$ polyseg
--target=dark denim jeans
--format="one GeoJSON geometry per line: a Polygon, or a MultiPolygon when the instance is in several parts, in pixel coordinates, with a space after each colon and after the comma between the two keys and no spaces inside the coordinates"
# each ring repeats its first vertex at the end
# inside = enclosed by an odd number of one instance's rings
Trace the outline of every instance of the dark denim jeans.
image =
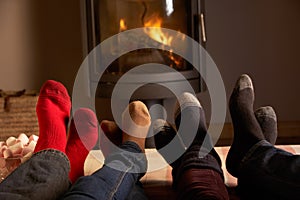
{"type": "Polygon", "coordinates": [[[0,199],[3,200],[17,200],[21,199],[36,200],[41,199],[45,200],[58,199],[69,189],[70,183],[68,176],[70,168],[69,161],[65,154],[59,151],[50,149],[48,150],[40,151],[35,154],[28,160],[23,164],[21,165],[2,181],[0,185],[0,199]]]}
{"type": "Polygon", "coordinates": [[[240,177],[238,177],[238,182],[240,193],[244,199],[282,199],[286,200],[291,199],[300,199],[300,155],[294,155],[281,149],[275,147],[265,140],[262,140],[252,147],[243,160],[240,166],[240,177]]]}
{"type": "MultiPolygon", "coordinates": [[[[142,174],[138,173],[129,173],[132,169],[138,172],[140,170],[145,171],[147,166],[146,158],[144,154],[138,154],[138,156],[131,155],[133,154],[116,152],[107,158],[106,164],[100,169],[90,176],[81,177],[74,185],[70,187],[70,182],[68,177],[70,168],[68,159],[65,154],[59,151],[49,149],[36,153],[27,161],[21,165],[4,180],[0,185],[0,200],[11,199],[45,200],[56,199],[105,199],[147,199],[139,181],[142,174]],[[115,166],[112,168],[106,166],[115,166]]],[[[119,147],[130,152],[141,153],[140,149],[134,142],[128,142],[119,147]]]]}

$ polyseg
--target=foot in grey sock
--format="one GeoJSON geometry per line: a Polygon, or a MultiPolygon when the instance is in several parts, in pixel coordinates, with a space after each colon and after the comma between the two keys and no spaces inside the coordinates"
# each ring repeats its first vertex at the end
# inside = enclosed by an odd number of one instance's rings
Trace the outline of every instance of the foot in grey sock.
{"type": "Polygon", "coordinates": [[[266,107],[261,107],[256,110],[255,112],[255,116],[260,125],[266,140],[272,144],[274,145],[276,142],[277,137],[278,133],[277,128],[277,119],[276,114],[274,110],[271,106],[264,106],[266,107]]]}
{"type": "Polygon", "coordinates": [[[178,131],[178,133],[182,139],[183,142],[187,149],[190,146],[192,142],[195,142],[202,143],[207,133],[207,131],[205,115],[203,108],[198,100],[193,94],[186,92],[179,97],[178,101],[175,106],[175,124],[178,131]]]}
{"type": "Polygon", "coordinates": [[[229,103],[229,108],[233,124],[234,132],[234,138],[226,160],[226,166],[229,173],[234,176],[238,178],[238,174],[239,166],[240,162],[251,147],[261,140],[265,139],[261,128],[254,114],[253,108],[254,98],[254,90],[252,82],[248,75],[241,75],[237,82],[235,87],[231,95],[229,103]]]}

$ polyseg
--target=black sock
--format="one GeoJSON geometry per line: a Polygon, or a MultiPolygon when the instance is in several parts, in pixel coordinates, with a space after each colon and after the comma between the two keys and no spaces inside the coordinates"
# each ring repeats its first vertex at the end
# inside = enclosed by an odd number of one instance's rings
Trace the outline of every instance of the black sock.
{"type": "Polygon", "coordinates": [[[276,114],[274,110],[271,106],[265,106],[267,107],[262,107],[256,110],[255,112],[255,116],[260,125],[266,140],[272,144],[274,145],[276,142],[277,137],[278,133],[277,128],[277,119],[276,114]]]}
{"type": "Polygon", "coordinates": [[[153,122],[153,126],[154,138],[156,148],[161,155],[165,160],[173,168],[172,172],[173,176],[176,176],[178,167],[180,165],[181,161],[181,157],[184,153],[186,150],[185,146],[182,141],[182,138],[178,135],[176,130],[175,129],[171,124],[166,121],[161,119],[158,119],[153,122]]]}
{"type": "Polygon", "coordinates": [[[254,97],[254,92],[252,82],[248,75],[241,75],[231,95],[229,103],[229,107],[234,129],[234,138],[226,160],[226,165],[227,169],[233,176],[237,177],[239,164],[244,156],[252,146],[261,140],[265,139],[259,124],[256,119],[253,109],[254,97]]]}

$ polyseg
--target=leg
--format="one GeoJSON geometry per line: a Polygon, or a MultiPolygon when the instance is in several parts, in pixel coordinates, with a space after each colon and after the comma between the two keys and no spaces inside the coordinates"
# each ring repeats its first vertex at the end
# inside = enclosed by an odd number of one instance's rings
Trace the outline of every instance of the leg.
{"type": "MultiPolygon", "coordinates": [[[[178,104],[175,109],[175,119],[176,127],[178,130],[177,136],[174,136],[175,141],[178,143],[178,147],[182,148],[179,144],[182,142],[187,149],[181,157],[177,161],[172,164],[173,170],[172,172],[173,176],[173,185],[178,192],[178,199],[229,199],[226,187],[224,183],[220,159],[213,147],[211,143],[204,144],[203,141],[207,134],[206,124],[204,111],[196,97],[188,93],[184,93],[180,98],[178,104]],[[195,139],[190,131],[197,130],[197,132],[195,139]],[[200,150],[205,154],[204,158],[199,156],[200,150]]],[[[156,143],[161,144],[157,146],[163,146],[158,139],[164,135],[171,135],[170,139],[174,133],[169,134],[163,132],[174,132],[169,129],[164,128],[156,135],[156,143]]]]}
{"type": "Polygon", "coordinates": [[[141,171],[145,170],[146,164],[146,157],[141,155],[142,151],[135,142],[125,142],[119,147],[123,150],[125,150],[132,153],[126,153],[122,152],[116,152],[107,157],[106,165],[105,165],[100,169],[90,176],[81,177],[78,180],[66,194],[64,199],[71,199],[69,200],[78,199],[124,199],[129,196],[141,176],[141,173],[131,173],[127,172],[128,170],[141,171]],[[138,153],[139,156],[133,156],[134,153],[138,153]]]}
{"type": "MultiPolygon", "coordinates": [[[[101,129],[100,130],[100,146],[101,150],[105,157],[109,156],[111,152],[113,152],[118,151],[116,147],[121,145],[122,143],[122,131],[117,125],[114,121],[103,120],[100,125],[101,129]]],[[[126,200],[138,200],[147,199],[145,192],[144,192],[142,184],[138,181],[130,192],[126,200]]]]}
{"type": "Polygon", "coordinates": [[[300,195],[300,157],[279,149],[273,146],[276,140],[277,131],[276,128],[276,116],[274,111],[270,108],[259,109],[255,114],[257,120],[260,124],[262,130],[257,130],[253,116],[249,105],[253,105],[254,94],[251,80],[248,76],[242,75],[237,83],[236,88],[242,88],[242,85],[252,86],[248,89],[240,90],[235,89],[231,97],[231,106],[230,110],[234,126],[234,141],[227,158],[227,168],[237,176],[239,188],[243,197],[249,199],[293,199],[300,195]],[[243,106],[249,109],[240,109],[241,104],[247,104],[243,106]],[[243,98],[248,95],[253,97],[253,98],[243,98]],[[246,119],[248,120],[242,121],[240,121],[246,119]]]}
{"type": "Polygon", "coordinates": [[[71,102],[66,88],[60,83],[50,80],[45,83],[41,89],[36,109],[38,118],[39,128],[39,139],[34,151],[35,153],[30,159],[19,167],[1,183],[1,199],[12,195],[17,198],[44,199],[55,199],[63,195],[70,185],[69,177],[74,180],[83,174],[83,164],[88,152],[83,145],[84,142],[89,150],[97,139],[97,130],[94,125],[95,117],[91,111],[86,109],[80,109],[76,112],[72,121],[68,141],[66,135],[67,125],[70,115],[71,102]],[[85,133],[80,140],[74,125],[74,120],[80,120],[80,124],[76,127],[85,133]],[[67,146],[67,152],[68,158],[66,155],[66,144],[67,146]],[[69,158],[71,162],[70,167],[69,158]],[[69,173],[71,166],[71,173],[69,173]]]}
{"type": "Polygon", "coordinates": [[[248,75],[241,75],[231,95],[229,103],[229,108],[231,116],[234,129],[234,138],[226,160],[226,165],[228,172],[237,177],[239,173],[238,169],[239,167],[236,163],[240,162],[246,153],[252,146],[261,140],[265,139],[261,128],[254,114],[253,108],[254,100],[254,90],[252,82],[248,75]]]}
{"type": "Polygon", "coordinates": [[[300,195],[300,155],[294,155],[283,150],[277,148],[268,142],[264,140],[253,146],[245,156],[240,166],[240,175],[238,178],[238,185],[242,196],[254,197],[251,199],[256,199],[262,195],[268,197],[268,199],[294,199],[300,195]]]}
{"type": "Polygon", "coordinates": [[[65,192],[69,189],[70,185],[68,174],[70,169],[69,161],[65,154],[60,151],[48,149],[46,150],[40,151],[34,154],[31,158],[21,165],[14,171],[5,179],[1,182],[0,187],[0,199],[28,199],[32,200],[49,199],[49,200],[56,199],[64,195],[65,192]]]}
{"type": "Polygon", "coordinates": [[[83,199],[81,198],[90,199],[124,199],[129,196],[143,174],[147,168],[147,164],[146,157],[144,153],[145,143],[145,139],[147,135],[151,120],[147,107],[141,102],[131,102],[124,112],[123,117],[123,126],[127,128],[123,131],[122,144],[118,150],[106,157],[105,166],[90,176],[82,177],[78,179],[78,180],[66,194],[64,199],[83,199]],[[130,122],[129,117],[131,118],[134,123],[130,122]],[[132,131],[130,136],[127,131],[132,131]],[[127,115],[126,111],[129,111],[129,115],[127,115]],[[139,125],[137,129],[135,124],[139,125]]]}
{"type": "Polygon", "coordinates": [[[66,142],[66,123],[69,119],[70,101],[67,91],[62,84],[54,81],[47,81],[41,89],[36,109],[37,113],[40,132],[38,141],[35,150],[35,154],[30,159],[20,166],[5,179],[0,185],[0,195],[1,199],[55,199],[61,196],[69,187],[69,179],[68,175],[70,167],[68,159],[64,153],[66,142]]]}

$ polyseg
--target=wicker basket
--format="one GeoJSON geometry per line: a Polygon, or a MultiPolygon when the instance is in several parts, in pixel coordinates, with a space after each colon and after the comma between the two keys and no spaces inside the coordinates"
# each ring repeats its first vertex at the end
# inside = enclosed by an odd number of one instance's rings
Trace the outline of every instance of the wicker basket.
{"type": "Polygon", "coordinates": [[[20,91],[0,91],[0,139],[1,141],[6,139],[10,136],[17,136],[21,133],[24,133],[29,136],[33,134],[38,135],[39,130],[38,129],[38,123],[36,113],[36,105],[38,97],[38,93],[35,91],[28,91],[24,90],[20,91]]]}

